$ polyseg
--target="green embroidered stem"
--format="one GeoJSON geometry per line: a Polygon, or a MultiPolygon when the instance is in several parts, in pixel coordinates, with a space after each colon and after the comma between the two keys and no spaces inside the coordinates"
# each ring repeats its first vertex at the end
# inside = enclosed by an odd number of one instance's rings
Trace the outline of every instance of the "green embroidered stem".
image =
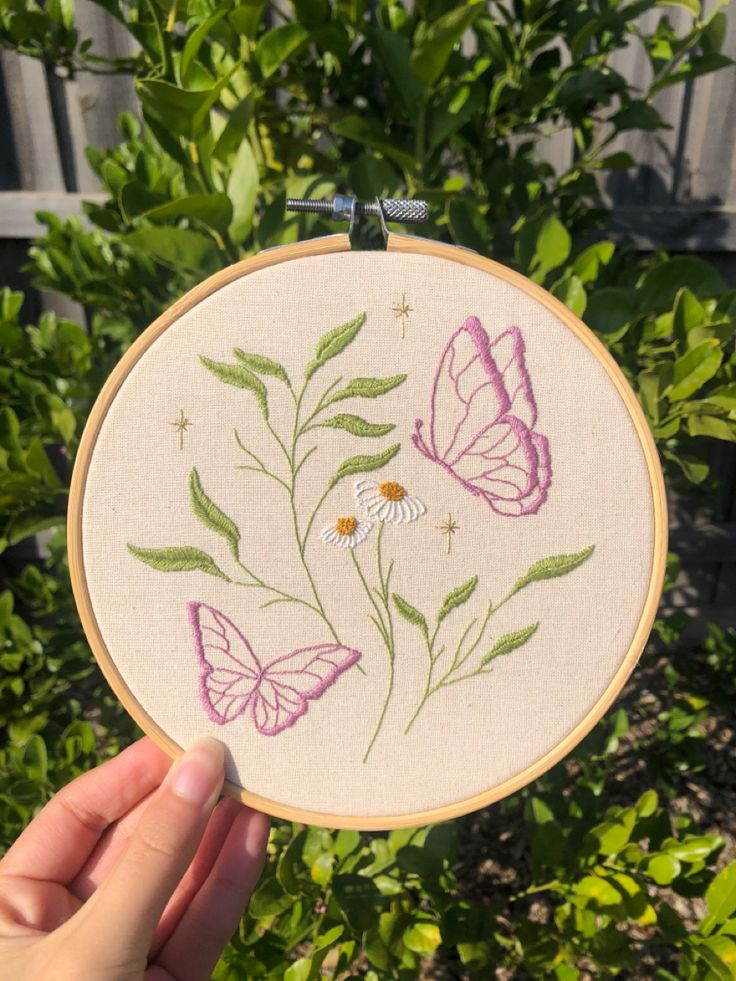
{"type": "MultiPolygon", "coordinates": [[[[290,485],[286,487],[290,498],[290,506],[295,537],[301,563],[307,577],[316,606],[316,611],[331,633],[336,643],[341,644],[338,634],[327,615],[319,595],[314,578],[306,560],[305,550],[313,522],[330,489],[325,492],[313,511],[303,536],[300,531],[295,499],[297,476],[309,456],[315,451],[316,446],[309,450],[297,465],[296,462],[299,439],[302,433],[299,423],[302,406],[309,382],[308,377],[304,382],[298,396],[294,395],[295,407],[290,453],[274,432],[288,462],[291,476],[290,485]]],[[[368,674],[359,662],[356,667],[364,675],[368,674]]]]}
{"type": "MultiPolygon", "coordinates": [[[[383,532],[385,526],[382,522],[379,527],[376,550],[377,567],[380,589],[376,591],[383,604],[388,628],[384,627],[385,634],[384,639],[389,659],[389,673],[386,697],[370,740],[363,757],[365,763],[369,755],[382,726],[393,691],[394,678],[395,647],[393,622],[389,598],[389,583],[393,565],[392,560],[384,577],[381,547],[383,532]]],[[[370,594],[367,584],[361,575],[363,581],[370,599],[379,614],[381,625],[384,621],[370,594]]]]}
{"type": "Polygon", "coordinates": [[[309,602],[285,592],[268,584],[255,575],[252,571],[239,560],[237,560],[238,565],[250,576],[253,581],[249,583],[245,582],[233,581],[238,585],[246,587],[255,587],[263,589],[276,594],[282,602],[291,602],[303,605],[317,614],[322,615],[319,609],[309,602]]]}
{"type": "MultiPolygon", "coordinates": [[[[305,433],[312,422],[326,406],[326,399],[333,390],[342,380],[342,376],[340,376],[330,385],[320,397],[313,411],[299,428],[296,437],[298,439],[305,433]]],[[[306,382],[304,388],[306,390],[306,382]]]]}
{"type": "Polygon", "coordinates": [[[378,628],[385,645],[389,648],[389,635],[380,609],[373,596],[370,588],[361,569],[355,553],[355,549],[350,549],[351,558],[363,588],[368,598],[376,613],[378,620],[374,620],[378,628]]]}
{"type": "Polygon", "coordinates": [[[290,489],[288,484],[281,478],[266,468],[262,461],[250,450],[241,441],[237,430],[233,430],[236,441],[241,450],[249,456],[258,465],[254,467],[246,465],[237,465],[235,469],[247,470],[263,474],[273,479],[285,489],[288,493],[290,489]]]}

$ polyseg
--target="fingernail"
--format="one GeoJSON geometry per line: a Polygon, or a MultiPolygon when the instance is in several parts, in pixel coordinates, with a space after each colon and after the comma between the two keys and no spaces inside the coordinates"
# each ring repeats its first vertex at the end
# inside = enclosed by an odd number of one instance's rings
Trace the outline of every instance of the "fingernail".
{"type": "Polygon", "coordinates": [[[197,805],[202,806],[220,793],[224,778],[224,745],[216,739],[206,737],[197,741],[175,763],[166,779],[167,788],[177,796],[197,805]]]}

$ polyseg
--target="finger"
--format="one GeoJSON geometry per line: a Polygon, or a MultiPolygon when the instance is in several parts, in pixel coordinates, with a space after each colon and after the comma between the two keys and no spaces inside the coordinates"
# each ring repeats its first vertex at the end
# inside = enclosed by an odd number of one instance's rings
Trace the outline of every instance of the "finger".
{"type": "Polygon", "coordinates": [[[144,811],[153,796],[153,792],[138,802],[135,806],[107,829],[100,838],[88,859],[67,888],[81,899],[86,901],[99,887],[112,870],[124,851],[137,826],[144,811]]]}
{"type": "Polygon", "coordinates": [[[268,816],[246,807],[236,817],[210,874],[189,905],[168,942],[156,959],[156,963],[179,981],[199,981],[209,977],[223,949],[237,927],[249,899],[263,870],[269,831],[268,816]]]}
{"type": "Polygon", "coordinates": [[[219,802],[211,816],[201,843],[193,860],[164,911],[155,931],[150,953],[152,960],[166,943],[197,893],[210,874],[217,858],[224,845],[230,830],[239,813],[243,810],[243,805],[231,798],[224,798],[219,802]]]}
{"type": "Polygon", "coordinates": [[[70,783],[56,794],[18,839],[0,863],[0,874],[16,875],[66,884],[78,873],[108,825],[127,812],[140,800],[158,786],[171,765],[169,757],[145,737],[116,757],[70,783]]]}
{"type": "MultiPolygon", "coordinates": [[[[231,798],[225,798],[218,803],[209,820],[203,837],[195,856],[165,910],[155,932],[152,951],[160,949],[176,925],[184,909],[206,878],[223,844],[231,825],[243,805],[231,798]]],[[[119,860],[135,830],[149,801],[150,795],[105,832],[89,859],[77,877],[70,883],[69,888],[73,895],[81,900],[87,900],[102,884],[119,860]]]]}
{"type": "Polygon", "coordinates": [[[117,864],[75,919],[77,938],[86,948],[92,962],[102,970],[105,966],[146,960],[154,930],[168,901],[194,856],[224,781],[224,746],[215,739],[205,738],[197,743],[176,762],[142,814],[137,826],[117,864]]]}

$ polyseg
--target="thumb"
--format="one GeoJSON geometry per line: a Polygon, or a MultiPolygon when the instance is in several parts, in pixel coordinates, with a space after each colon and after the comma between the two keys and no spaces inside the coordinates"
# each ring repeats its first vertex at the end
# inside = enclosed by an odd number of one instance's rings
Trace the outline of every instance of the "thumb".
{"type": "Polygon", "coordinates": [[[91,963],[119,965],[146,964],[153,933],[168,901],[194,856],[224,783],[224,745],[214,739],[206,738],[197,742],[175,762],[145,810],[119,861],[102,885],[79,912],[81,935],[91,963]]]}

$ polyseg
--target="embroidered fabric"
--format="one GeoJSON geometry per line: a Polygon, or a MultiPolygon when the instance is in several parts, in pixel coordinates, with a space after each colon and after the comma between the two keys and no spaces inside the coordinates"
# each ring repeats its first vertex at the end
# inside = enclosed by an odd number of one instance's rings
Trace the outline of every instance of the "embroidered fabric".
{"type": "Polygon", "coordinates": [[[593,706],[628,650],[644,604],[652,562],[653,506],[644,454],[627,410],[602,365],[549,309],[503,280],[441,259],[382,253],[339,253],[272,266],[230,283],[181,316],[146,352],[123,383],[102,425],[89,470],[83,504],[83,553],[90,598],[105,644],[132,693],[147,713],[180,745],[209,732],[228,743],[230,778],[255,793],[295,807],[346,815],[401,814],[448,804],[481,792],[518,773],[556,745],[593,706]],[[337,281],[342,289],[326,292],[319,284],[337,281]]]}

